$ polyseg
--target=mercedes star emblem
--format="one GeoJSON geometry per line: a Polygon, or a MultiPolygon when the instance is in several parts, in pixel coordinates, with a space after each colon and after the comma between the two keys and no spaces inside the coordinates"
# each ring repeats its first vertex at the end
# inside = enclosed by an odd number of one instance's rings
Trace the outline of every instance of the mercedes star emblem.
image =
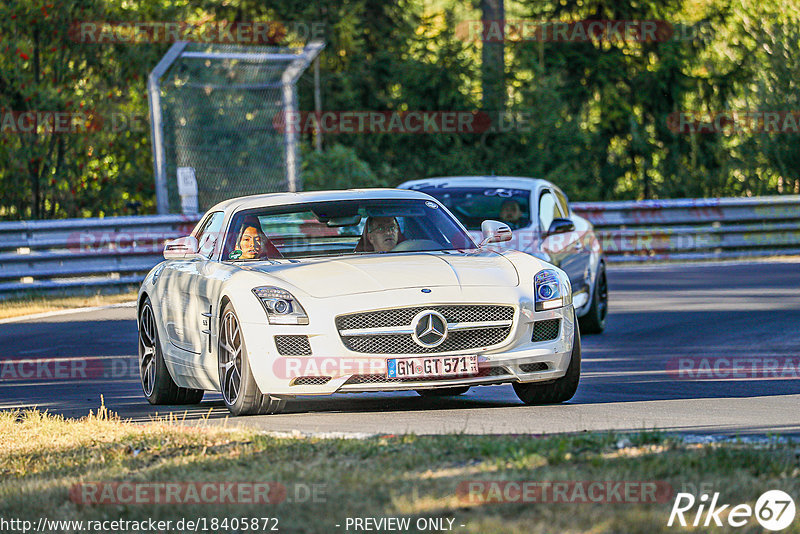
{"type": "Polygon", "coordinates": [[[422,347],[431,348],[438,346],[447,338],[447,321],[440,313],[431,310],[427,310],[421,312],[414,317],[412,321],[413,332],[412,337],[415,342],[422,347]]]}

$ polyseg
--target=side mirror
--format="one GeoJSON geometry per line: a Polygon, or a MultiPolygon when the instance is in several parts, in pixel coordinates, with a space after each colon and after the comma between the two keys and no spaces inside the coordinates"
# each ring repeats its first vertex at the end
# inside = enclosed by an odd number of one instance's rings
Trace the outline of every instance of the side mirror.
{"type": "Polygon", "coordinates": [[[165,259],[186,259],[198,254],[199,246],[197,239],[193,236],[183,237],[166,241],[163,253],[165,259]]]}
{"type": "Polygon", "coordinates": [[[483,238],[479,246],[483,246],[490,243],[506,242],[512,240],[512,232],[510,228],[507,224],[493,220],[484,220],[481,225],[481,229],[483,238]]]}
{"type": "Polygon", "coordinates": [[[569,232],[571,232],[575,230],[574,222],[569,219],[560,218],[553,219],[549,228],[546,235],[551,235],[569,232]]]}

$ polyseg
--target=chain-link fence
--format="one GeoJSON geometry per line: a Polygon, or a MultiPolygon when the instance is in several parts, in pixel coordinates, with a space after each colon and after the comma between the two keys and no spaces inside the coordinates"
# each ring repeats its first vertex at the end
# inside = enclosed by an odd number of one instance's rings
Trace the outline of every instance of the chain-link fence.
{"type": "Polygon", "coordinates": [[[178,167],[193,167],[197,179],[199,208],[202,212],[221,200],[244,195],[270,192],[300,190],[297,132],[290,128],[280,128],[281,117],[297,112],[296,81],[322,48],[322,42],[313,42],[302,48],[284,48],[192,43],[180,42],[173,46],[150,75],[148,87],[150,105],[158,213],[180,212],[181,206],[176,179],[178,167]]]}

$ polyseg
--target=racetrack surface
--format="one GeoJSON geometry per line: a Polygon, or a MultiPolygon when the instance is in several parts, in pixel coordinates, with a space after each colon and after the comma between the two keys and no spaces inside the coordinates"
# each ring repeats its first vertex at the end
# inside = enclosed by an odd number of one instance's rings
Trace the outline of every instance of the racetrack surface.
{"type": "MultiPolygon", "coordinates": [[[[474,387],[467,395],[446,399],[423,399],[413,392],[350,394],[290,400],[284,414],[230,419],[225,424],[239,424],[270,431],[331,432],[395,434],[402,433],[432,434],[448,432],[538,434],[592,430],[630,431],[655,428],[684,433],[726,435],[800,434],[800,369],[800,261],[703,265],[665,265],[649,267],[610,267],[610,314],[605,334],[583,337],[583,371],[579,391],[570,403],[554,406],[526,406],[519,402],[510,385],[474,387]],[[753,356],[770,369],[752,374],[753,356]],[[718,370],[695,376],[697,367],[704,364],[718,370]]],[[[203,404],[190,407],[150,407],[142,396],[137,374],[135,310],[132,306],[74,313],[0,324],[0,409],[35,406],[73,418],[98,409],[102,395],[106,408],[139,422],[172,412],[189,421],[225,422],[228,413],[218,395],[207,393],[203,404]],[[88,360],[92,371],[86,378],[56,378],[60,373],[69,377],[69,366],[88,360]],[[33,366],[18,366],[19,360],[37,360],[39,378],[19,376],[19,370],[29,373],[33,366]]]]}

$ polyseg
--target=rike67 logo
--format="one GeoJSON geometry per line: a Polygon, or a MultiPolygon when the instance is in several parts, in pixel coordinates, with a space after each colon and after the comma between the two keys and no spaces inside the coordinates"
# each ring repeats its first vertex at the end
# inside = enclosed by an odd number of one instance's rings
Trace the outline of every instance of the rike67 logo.
{"type": "Polygon", "coordinates": [[[794,502],[791,496],[780,490],[770,490],[762,494],[758,499],[754,507],[747,504],[739,504],[735,506],[719,503],[719,493],[715,492],[709,501],[709,495],[704,493],[700,497],[698,501],[692,493],[678,493],[675,500],[667,525],[672,526],[676,523],[681,526],[705,527],[716,526],[723,527],[725,522],[732,527],[741,527],[746,525],[753,516],[764,529],[771,531],[779,531],[788,527],[794,520],[796,511],[794,502]]]}

